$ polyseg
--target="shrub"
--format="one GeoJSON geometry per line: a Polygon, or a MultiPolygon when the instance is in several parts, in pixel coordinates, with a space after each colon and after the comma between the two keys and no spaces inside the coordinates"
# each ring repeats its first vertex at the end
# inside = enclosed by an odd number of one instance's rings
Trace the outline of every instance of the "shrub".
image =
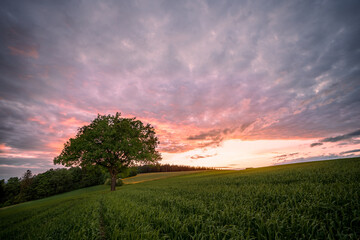
{"type": "Polygon", "coordinates": [[[123,178],[125,178],[135,176],[137,175],[137,168],[135,167],[130,167],[132,168],[128,168],[124,170],[120,173],[120,177],[123,178]]]}
{"type": "MultiPolygon", "coordinates": [[[[116,186],[122,186],[124,184],[122,180],[121,179],[117,179],[116,182],[116,186]]],[[[109,178],[107,178],[104,184],[105,185],[111,185],[111,179],[109,178]]]]}

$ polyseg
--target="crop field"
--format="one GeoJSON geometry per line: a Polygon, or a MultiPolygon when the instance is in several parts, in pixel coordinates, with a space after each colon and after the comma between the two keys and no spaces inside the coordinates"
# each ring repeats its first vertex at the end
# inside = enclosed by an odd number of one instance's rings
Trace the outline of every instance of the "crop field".
{"type": "Polygon", "coordinates": [[[114,192],[110,192],[108,186],[97,186],[22,204],[0,210],[0,239],[360,239],[360,158],[355,158],[286,165],[237,171],[207,171],[169,177],[161,179],[125,185],[119,188],[114,192]]]}

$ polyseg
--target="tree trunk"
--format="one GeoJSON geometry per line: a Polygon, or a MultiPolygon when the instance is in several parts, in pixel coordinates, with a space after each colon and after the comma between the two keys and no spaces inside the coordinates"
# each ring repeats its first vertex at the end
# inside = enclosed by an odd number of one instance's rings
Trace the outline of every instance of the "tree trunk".
{"type": "Polygon", "coordinates": [[[111,173],[111,191],[115,191],[116,185],[116,174],[111,173]]]}

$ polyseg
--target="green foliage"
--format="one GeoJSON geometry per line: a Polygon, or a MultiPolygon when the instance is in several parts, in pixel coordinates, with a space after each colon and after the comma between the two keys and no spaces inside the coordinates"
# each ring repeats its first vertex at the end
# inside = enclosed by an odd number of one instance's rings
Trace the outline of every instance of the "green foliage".
{"type": "MultiPolygon", "coordinates": [[[[116,182],[116,186],[122,186],[124,184],[122,180],[121,179],[117,179],[116,182]]],[[[105,185],[111,185],[111,179],[109,178],[107,178],[104,184],[105,185]]]]}
{"type": "Polygon", "coordinates": [[[120,174],[120,178],[126,178],[136,176],[138,173],[137,167],[130,167],[132,168],[127,168],[123,170],[120,174]]]}
{"type": "Polygon", "coordinates": [[[140,173],[160,172],[169,172],[186,171],[190,171],[209,170],[216,170],[215,168],[203,167],[198,167],[182,165],[176,165],[166,164],[154,163],[156,164],[138,166],[137,168],[137,172],[140,173]]]}
{"type": "Polygon", "coordinates": [[[104,191],[103,186],[89,188],[0,210],[0,239],[360,239],[360,233],[360,159],[358,158],[278,166],[238,171],[206,171],[123,186],[120,190],[113,192],[104,191]]]}
{"type": "Polygon", "coordinates": [[[5,189],[5,180],[3,179],[1,180],[0,181],[0,203],[1,203],[5,202],[6,198],[5,189]]]}
{"type": "Polygon", "coordinates": [[[0,206],[6,206],[31,200],[38,199],[69,191],[90,186],[92,186],[104,183],[105,179],[105,175],[99,167],[93,166],[85,168],[75,167],[68,169],[51,169],[43,173],[33,176],[30,170],[26,171],[22,179],[16,178],[10,178],[6,184],[3,179],[1,182],[3,191],[0,200],[0,206]]]}
{"type": "Polygon", "coordinates": [[[16,177],[11,177],[5,185],[4,188],[4,195],[2,204],[5,206],[13,204],[19,203],[19,199],[18,196],[20,192],[20,188],[21,184],[20,179],[16,177]]]}
{"type": "MultiPolygon", "coordinates": [[[[54,164],[62,164],[66,166],[85,166],[98,165],[107,169],[110,173],[112,179],[116,179],[117,174],[122,170],[135,164],[155,162],[161,159],[160,153],[155,150],[159,142],[155,134],[154,128],[149,124],[144,125],[143,123],[135,118],[122,118],[119,112],[114,115],[99,115],[88,125],[79,128],[78,132],[75,138],[71,138],[66,143],[60,155],[54,158],[54,164]]],[[[112,190],[116,189],[112,185],[112,190]]]]}

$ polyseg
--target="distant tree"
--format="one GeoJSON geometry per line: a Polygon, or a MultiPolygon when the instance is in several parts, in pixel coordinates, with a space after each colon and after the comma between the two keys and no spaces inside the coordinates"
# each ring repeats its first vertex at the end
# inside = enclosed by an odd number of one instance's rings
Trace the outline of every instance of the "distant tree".
{"type": "Polygon", "coordinates": [[[23,202],[42,198],[65,192],[71,191],[77,189],[102,184],[106,181],[104,180],[110,176],[106,174],[101,167],[96,165],[94,166],[80,168],[79,167],[55,169],[51,169],[43,173],[33,176],[30,170],[26,171],[21,179],[16,177],[10,178],[7,183],[3,180],[0,180],[0,207],[2,207],[23,202]]]}
{"type": "Polygon", "coordinates": [[[5,180],[3,179],[1,180],[0,181],[0,205],[5,202],[6,198],[5,189],[5,180]]]}
{"type": "Polygon", "coordinates": [[[111,176],[111,191],[115,190],[117,175],[123,169],[141,163],[147,163],[156,162],[161,159],[161,155],[156,149],[159,142],[154,129],[149,123],[145,125],[140,121],[135,118],[122,118],[120,113],[116,113],[114,116],[110,115],[99,115],[88,125],[79,128],[78,132],[75,138],[71,138],[66,142],[60,155],[54,158],[54,164],[62,164],[66,166],[80,166],[85,167],[93,165],[99,165],[108,170],[111,176]]]}
{"type": "Polygon", "coordinates": [[[161,164],[157,163],[158,164],[146,165],[138,166],[137,168],[137,172],[140,173],[160,172],[165,172],[184,171],[191,171],[210,170],[216,170],[216,168],[206,167],[196,167],[192,166],[180,165],[161,164]]]}
{"type": "Polygon", "coordinates": [[[32,187],[33,177],[31,170],[27,170],[24,174],[20,184],[20,193],[18,199],[19,202],[25,201],[31,199],[32,192],[33,192],[31,188],[32,187]]]}
{"type": "Polygon", "coordinates": [[[13,177],[9,179],[5,186],[5,193],[7,202],[6,205],[10,205],[16,203],[15,197],[16,198],[20,192],[20,179],[17,177],[13,177]]]}

